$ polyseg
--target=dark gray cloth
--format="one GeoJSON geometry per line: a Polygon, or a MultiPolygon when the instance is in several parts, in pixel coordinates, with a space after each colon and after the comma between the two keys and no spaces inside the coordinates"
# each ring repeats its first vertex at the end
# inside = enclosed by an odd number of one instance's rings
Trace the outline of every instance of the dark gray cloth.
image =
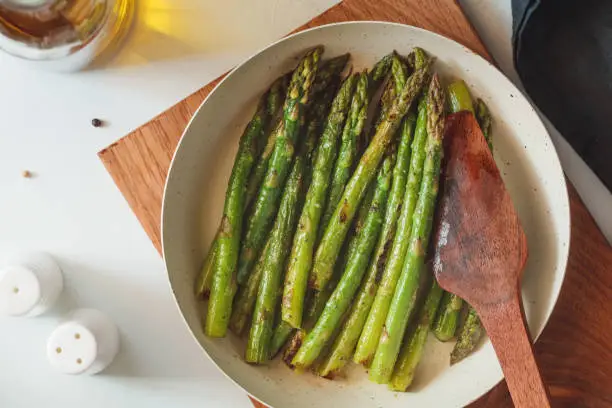
{"type": "Polygon", "coordinates": [[[612,189],[612,0],[512,0],[514,58],[515,66],[527,92],[541,110],[611,191],[612,189]]]}

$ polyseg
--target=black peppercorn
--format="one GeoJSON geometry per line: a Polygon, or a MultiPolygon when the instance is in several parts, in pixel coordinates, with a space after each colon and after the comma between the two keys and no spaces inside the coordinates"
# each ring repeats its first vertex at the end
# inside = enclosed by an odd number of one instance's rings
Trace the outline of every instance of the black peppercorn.
{"type": "Polygon", "coordinates": [[[91,120],[92,126],[96,127],[100,127],[104,124],[103,123],[100,119],[96,118],[95,118],[91,120]]]}

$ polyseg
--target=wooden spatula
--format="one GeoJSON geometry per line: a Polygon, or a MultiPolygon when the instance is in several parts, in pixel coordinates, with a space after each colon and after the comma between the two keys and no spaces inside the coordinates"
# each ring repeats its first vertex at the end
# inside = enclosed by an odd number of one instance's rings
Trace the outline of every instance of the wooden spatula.
{"type": "Polygon", "coordinates": [[[436,236],[433,270],[442,288],[463,298],[477,311],[490,338],[502,367],[515,406],[541,408],[550,406],[548,394],[536,362],[530,337],[526,327],[520,292],[520,279],[527,257],[527,244],[525,235],[510,197],[506,189],[492,155],[473,115],[468,112],[460,112],[449,117],[446,130],[446,163],[436,236]]]}

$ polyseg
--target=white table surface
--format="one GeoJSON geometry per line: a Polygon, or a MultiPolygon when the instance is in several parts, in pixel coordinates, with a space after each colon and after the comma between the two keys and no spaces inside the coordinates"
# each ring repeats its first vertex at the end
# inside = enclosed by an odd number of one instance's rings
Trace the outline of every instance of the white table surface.
{"type": "MultiPolygon", "coordinates": [[[[163,263],[95,153],[200,87],[263,46],[333,5],[335,0],[262,0],[247,2],[240,0],[139,0],[136,28],[116,58],[106,67],[70,75],[50,73],[34,69],[0,53],[0,256],[0,260],[23,248],[45,250],[56,256],[65,272],[67,288],[58,306],[49,314],[32,320],[0,318],[0,408],[38,407],[184,407],[251,406],[243,392],[218,372],[192,339],[175,306],[165,274],[163,263]],[[72,377],[55,374],[45,360],[45,340],[60,319],[74,307],[93,307],[107,312],[120,327],[123,347],[116,361],[104,374],[92,377],[72,377]],[[109,122],[107,127],[95,129],[89,123],[94,116],[109,122]],[[20,174],[27,169],[36,177],[26,180],[20,174]]],[[[510,50],[511,13],[509,0],[464,0],[460,1],[502,69],[515,80],[510,50]]],[[[612,207],[612,198],[564,141],[553,135],[566,171],[589,205],[608,237],[612,239],[612,215],[604,210],[612,207]]]]}

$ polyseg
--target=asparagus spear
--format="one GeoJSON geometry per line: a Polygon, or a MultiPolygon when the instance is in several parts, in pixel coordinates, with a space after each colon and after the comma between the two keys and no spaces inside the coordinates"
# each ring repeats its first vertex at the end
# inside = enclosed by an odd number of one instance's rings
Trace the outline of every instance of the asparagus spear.
{"type": "Polygon", "coordinates": [[[308,272],[309,272],[322,209],[329,183],[333,162],[337,149],[337,144],[346,116],[357,77],[352,75],[344,83],[334,100],[317,150],[313,172],[313,177],[307,193],[294,238],[286,274],[282,302],[282,319],[297,329],[301,326],[308,272]]]}
{"type": "Polygon", "coordinates": [[[394,52],[394,57],[392,61],[391,70],[394,82],[395,88],[396,93],[399,94],[404,86],[407,80],[408,76],[408,68],[399,56],[394,52]]]}
{"type": "MultiPolygon", "coordinates": [[[[444,328],[439,329],[439,333],[452,333],[455,329],[445,330],[444,327],[454,326],[452,319],[458,320],[460,307],[463,302],[459,297],[446,292],[443,296],[438,317],[443,314],[443,318],[434,322],[431,320],[435,313],[436,299],[440,299],[441,290],[434,279],[427,299],[425,308],[420,313],[419,323],[416,328],[405,341],[390,384],[390,388],[397,391],[404,391],[410,386],[424,347],[428,329],[431,324],[440,325],[444,328]],[[457,311],[452,314],[449,310],[457,311]]],[[[467,318],[460,332],[459,338],[451,354],[451,365],[466,357],[476,346],[484,333],[483,328],[475,310],[470,307],[467,318]]],[[[450,106],[458,111],[463,110],[470,110],[472,100],[465,98],[454,98],[460,103],[450,106]]],[[[468,90],[462,89],[459,94],[470,97],[468,90]]],[[[454,86],[449,88],[449,93],[453,94],[457,88],[454,86]]]]}
{"type": "MultiPolygon", "coordinates": [[[[245,131],[244,137],[248,131],[257,131],[259,135],[253,140],[254,156],[259,156],[257,163],[251,172],[247,185],[246,197],[244,201],[244,208],[248,206],[259,186],[261,180],[255,180],[252,178],[264,161],[267,168],[267,160],[265,160],[267,148],[263,148],[264,144],[268,145],[275,140],[275,131],[270,128],[281,110],[280,100],[284,99],[287,85],[288,75],[284,75],[276,80],[262,97],[256,113],[245,131]],[[257,123],[252,122],[259,116],[262,119],[257,123]]],[[[196,297],[201,298],[209,294],[212,281],[213,271],[213,267],[218,249],[217,246],[217,241],[221,227],[220,225],[203,264],[202,268],[195,285],[196,297]]]]}
{"type": "Polygon", "coordinates": [[[473,102],[467,86],[463,80],[457,80],[448,85],[448,96],[449,108],[451,112],[469,111],[474,113],[473,102]]]}
{"type": "Polygon", "coordinates": [[[432,326],[432,331],[438,340],[445,342],[454,338],[459,322],[460,314],[463,307],[463,300],[458,296],[448,292],[444,292],[440,304],[440,308],[432,326]]]}
{"type": "Polygon", "coordinates": [[[266,250],[262,268],[262,274],[245,355],[245,361],[252,363],[261,363],[267,361],[270,357],[270,344],[273,334],[273,327],[276,304],[281,282],[282,272],[290,247],[290,239],[295,229],[302,199],[303,183],[307,169],[308,158],[315,145],[316,139],[315,134],[311,133],[304,141],[302,148],[295,161],[282,195],[279,211],[266,246],[266,250]]]}
{"type": "Polygon", "coordinates": [[[246,165],[235,167],[239,171],[233,172],[227,194],[221,231],[217,240],[217,255],[214,262],[212,287],[205,326],[205,333],[212,337],[221,337],[225,336],[230,318],[232,303],[236,288],[234,272],[236,265],[247,275],[265,242],[265,236],[272,218],[293,157],[294,145],[300,129],[304,107],[308,101],[309,93],[317,68],[322,48],[318,47],[309,52],[300,62],[298,68],[294,71],[284,106],[284,117],[282,131],[277,136],[275,147],[265,179],[258,195],[253,216],[249,221],[242,251],[239,247],[242,228],[242,217],[244,206],[246,182],[253,161],[252,152],[248,161],[248,170],[246,165]]]}
{"type": "Polygon", "coordinates": [[[492,120],[490,112],[486,104],[482,99],[478,99],[476,105],[476,110],[475,115],[484,136],[488,143],[491,150],[493,149],[492,138],[492,120]]]}
{"type": "Polygon", "coordinates": [[[375,296],[378,285],[377,277],[381,275],[394,237],[398,218],[402,205],[410,161],[411,144],[416,118],[412,113],[407,116],[402,125],[402,130],[396,162],[393,171],[393,178],[391,190],[385,212],[383,226],[365,277],[354,302],[349,316],[344,324],[340,333],[324,362],[320,365],[318,374],[325,377],[332,377],[334,373],[342,369],[346,363],[351,357],[363,328],[375,296]]]}
{"type": "MultiPolygon", "coordinates": [[[[262,274],[262,259],[267,250],[265,248],[260,258],[245,284],[240,286],[235,300],[230,322],[230,327],[234,333],[240,335],[243,331],[254,307],[262,274]]],[[[319,95],[315,96],[312,105],[309,109],[308,118],[308,124],[306,128],[305,144],[303,148],[307,149],[305,153],[308,157],[308,171],[305,172],[303,185],[308,186],[310,182],[310,163],[316,140],[318,140],[322,123],[327,116],[332,99],[336,93],[338,78],[333,82],[328,84],[328,87],[319,95]]]]}
{"type": "Polygon", "coordinates": [[[403,265],[411,231],[412,218],[417,201],[419,188],[421,183],[425,158],[425,146],[427,138],[427,97],[422,97],[419,103],[418,115],[412,149],[409,171],[399,218],[397,222],[397,233],[393,238],[390,251],[382,259],[387,261],[383,267],[379,267],[374,281],[379,285],[374,299],[353,357],[356,363],[369,366],[376,351],[383,328],[384,323],[396,286],[403,265]]]}
{"type": "Polygon", "coordinates": [[[307,335],[316,324],[324,309],[329,298],[335,289],[343,271],[348,259],[357,256],[356,249],[357,240],[355,239],[365,222],[366,217],[369,212],[371,202],[374,196],[374,189],[369,188],[368,192],[361,205],[357,216],[353,225],[351,237],[345,244],[336,269],[332,278],[325,289],[322,291],[314,291],[310,292],[303,324],[301,329],[294,335],[299,338],[291,342],[285,353],[285,361],[289,367],[294,368],[293,362],[293,358],[297,353],[307,335]]]}
{"type": "MultiPolygon", "coordinates": [[[[321,127],[327,115],[338,86],[339,77],[336,77],[321,94],[315,96],[312,104],[309,108],[308,117],[308,124],[306,128],[305,144],[303,148],[305,148],[308,162],[308,168],[305,172],[303,185],[307,186],[310,185],[311,174],[310,170],[315,143],[318,139],[321,131],[321,127]]],[[[246,285],[242,285],[238,291],[234,305],[230,322],[230,327],[234,333],[240,335],[250,317],[254,307],[260,280],[262,275],[260,262],[258,262],[248,279],[246,285]]],[[[267,251],[264,248],[263,254],[267,251]]]]}
{"type": "Polygon", "coordinates": [[[426,52],[421,48],[415,47],[412,51],[407,57],[408,64],[412,69],[416,69],[421,66],[427,61],[428,57],[426,52]]]}
{"type": "MultiPolygon", "coordinates": [[[[351,54],[346,53],[340,56],[324,61],[319,68],[312,89],[312,94],[317,95],[328,89],[339,76],[344,69],[351,54]]],[[[255,197],[267,170],[269,160],[274,148],[276,138],[274,131],[270,134],[275,137],[269,137],[258,163],[252,173],[248,185],[247,197],[255,197]]],[[[278,98],[269,98],[268,107],[268,112],[277,112],[281,109],[275,109],[281,107],[282,99],[278,98]]],[[[285,76],[287,81],[290,76],[285,76]]],[[[273,117],[278,115],[275,113],[273,117]]]]}
{"type": "Polygon", "coordinates": [[[382,225],[384,213],[389,193],[393,166],[396,158],[394,153],[386,157],[378,173],[376,186],[371,204],[367,207],[369,211],[365,214],[365,219],[358,233],[351,241],[351,249],[347,258],[347,263],[340,281],[327,302],[324,309],[313,330],[309,332],[293,361],[294,366],[301,368],[308,368],[318,357],[339,325],[343,316],[349,307],[362,279],[382,225]]]}
{"type": "Polygon", "coordinates": [[[335,82],[345,68],[350,56],[350,52],[337,57],[331,58],[322,62],[317,72],[317,75],[312,90],[313,95],[325,92],[330,85],[335,82]]]}
{"type": "MultiPolygon", "coordinates": [[[[336,81],[345,67],[350,55],[347,53],[323,62],[318,69],[313,83],[310,90],[310,95],[315,96],[329,89],[333,82],[336,81]]],[[[274,150],[275,146],[276,137],[270,137],[262,155],[262,159],[255,168],[251,176],[249,187],[255,190],[249,192],[255,197],[266,174],[270,158],[274,150]]],[[[240,270],[239,268],[238,279],[239,284],[243,284],[248,276],[248,268],[240,270]]],[[[256,208],[254,205],[250,210],[246,219],[249,220],[256,208]]],[[[310,100],[316,99],[311,97],[310,100]]]]}
{"type": "MultiPolygon", "coordinates": [[[[454,337],[459,323],[460,314],[464,301],[456,295],[445,292],[442,299],[436,320],[433,326],[433,331],[437,338],[442,341],[448,341],[454,337]]],[[[473,103],[466,85],[463,81],[457,81],[450,84],[448,89],[450,104],[452,112],[467,111],[474,112],[473,103]]],[[[478,98],[476,108],[476,117],[490,148],[493,148],[490,137],[491,133],[491,118],[486,104],[478,98]]],[[[474,334],[483,332],[483,328],[474,326],[480,326],[480,322],[476,315],[476,319],[471,319],[470,324],[466,329],[462,329],[464,340],[459,347],[465,347],[468,343],[473,344],[472,349],[477,343],[477,337],[475,342],[468,341],[474,334]]],[[[468,355],[471,349],[467,351],[458,349],[457,353],[468,355]]]]}
{"type": "Polygon", "coordinates": [[[406,82],[407,78],[407,68],[398,54],[394,51],[391,55],[390,61],[390,70],[391,74],[387,82],[383,91],[378,109],[375,115],[373,130],[370,131],[369,137],[371,138],[375,132],[377,127],[384,119],[406,82]]]}
{"type": "Polygon", "coordinates": [[[443,153],[442,142],[444,134],[444,93],[439,83],[438,76],[434,75],[428,93],[428,119],[427,124],[428,138],[424,168],[419,197],[413,218],[409,245],[404,265],[387,316],[384,328],[369,373],[370,380],[379,383],[387,383],[391,376],[408,320],[414,307],[414,301],[419,285],[432,225],[432,221],[438,189],[441,161],[443,153]]]}
{"type": "MultiPolygon", "coordinates": [[[[441,341],[449,341],[455,336],[463,303],[462,298],[444,291],[437,316],[432,326],[432,330],[435,336],[441,341]]],[[[463,80],[457,80],[448,85],[448,105],[452,113],[463,111],[467,111],[474,112],[472,100],[469,90],[463,80]]]]}
{"type": "Polygon", "coordinates": [[[372,69],[369,74],[370,78],[370,83],[373,85],[378,85],[387,75],[391,67],[392,61],[396,54],[397,53],[393,52],[388,54],[383,57],[376,63],[372,69]]]}
{"type": "Polygon", "coordinates": [[[458,339],[451,353],[450,361],[452,365],[460,361],[469,355],[477,346],[485,332],[481,322],[475,310],[471,307],[469,307],[469,311],[463,326],[459,332],[458,339]]]}
{"type": "Polygon", "coordinates": [[[252,215],[248,220],[246,231],[238,262],[238,281],[245,281],[264,243],[277,209],[278,201],[288,174],[295,150],[295,144],[304,120],[305,109],[310,97],[313,81],[316,75],[321,48],[316,48],[304,57],[293,75],[284,106],[284,114],[281,129],[277,136],[274,151],[271,157],[264,181],[261,186],[254,204],[252,215]]]}
{"type": "Polygon", "coordinates": [[[278,122],[282,120],[283,102],[286,96],[286,91],[292,75],[286,74],[277,80],[272,86],[272,91],[268,100],[267,109],[271,119],[268,129],[269,136],[261,150],[259,158],[250,176],[247,186],[247,207],[256,196],[260,186],[265,176],[266,171],[268,167],[269,160],[273,152],[276,140],[278,122]]]}
{"type": "MultiPolygon", "coordinates": [[[[232,314],[232,323],[236,321],[237,330],[242,331],[254,305],[258,290],[270,291],[270,278],[266,284],[266,274],[278,273],[276,269],[284,267],[284,260],[289,250],[290,240],[285,237],[291,236],[295,230],[294,225],[289,233],[278,232],[277,228],[286,228],[285,221],[281,219],[281,214],[288,214],[289,211],[285,208],[285,212],[279,210],[271,236],[263,252],[266,256],[265,261],[260,261],[251,275],[244,290],[245,295],[242,299],[239,295],[235,307],[236,315],[232,314]],[[267,246],[274,240],[279,251],[272,250],[268,253],[267,246]],[[264,282],[260,286],[259,282],[263,276],[264,282]],[[279,242],[280,235],[284,241],[279,242]],[[267,284],[266,290],[261,288],[267,284]],[[256,287],[250,283],[255,282],[256,287]]],[[[304,191],[309,184],[311,176],[309,171],[316,142],[319,136],[322,123],[327,116],[332,100],[336,93],[337,80],[328,83],[327,88],[321,91],[322,95],[316,96],[308,115],[308,122],[306,134],[300,155],[296,160],[281,200],[281,210],[285,207],[291,205],[295,207],[299,206],[299,202],[284,204],[284,200],[291,199],[295,201],[295,197],[291,198],[286,194],[295,194],[295,191],[288,191],[292,180],[299,176],[296,172],[302,172],[302,184],[304,191]]],[[[270,341],[269,354],[270,358],[276,355],[287,339],[291,331],[281,319],[270,339],[268,341],[270,327],[265,326],[270,322],[262,323],[257,328],[257,338],[251,352],[252,362],[258,362],[257,347],[270,341]]],[[[292,208],[291,222],[294,222],[297,215],[292,208]]],[[[265,296],[272,297],[269,291],[265,296]]],[[[267,299],[268,308],[271,300],[267,299]]],[[[249,348],[247,348],[247,356],[249,353],[249,348]]]]}
{"type": "Polygon", "coordinates": [[[301,346],[302,343],[305,336],[304,330],[298,329],[293,333],[290,339],[288,345],[284,351],[282,358],[286,365],[291,369],[295,368],[292,363],[293,358],[301,346]]]}
{"type": "Polygon", "coordinates": [[[197,299],[202,299],[209,296],[212,282],[213,273],[213,267],[217,251],[216,243],[218,235],[218,231],[211,243],[209,251],[207,254],[199,274],[198,274],[194,288],[195,290],[195,295],[197,299]]]}
{"type": "Polygon", "coordinates": [[[378,127],[375,135],[360,161],[353,175],[346,186],[341,199],[332,217],[315,255],[313,267],[310,277],[310,286],[316,290],[323,290],[332,274],[335,262],[352,220],[370,182],[375,175],[375,170],[378,166],[386,149],[404,117],[426,81],[430,70],[430,64],[426,63],[424,67],[415,71],[408,80],[400,95],[395,101],[388,115],[378,127]]]}
{"type": "Polygon", "coordinates": [[[428,333],[440,301],[442,294],[442,290],[439,286],[435,278],[433,277],[430,288],[413,330],[408,332],[403,344],[402,349],[389,384],[391,390],[403,392],[407,390],[412,383],[414,375],[422,356],[428,333]]]}
{"type": "Polygon", "coordinates": [[[263,273],[266,258],[269,249],[270,241],[269,239],[261,254],[257,263],[245,284],[240,286],[232,310],[229,326],[233,333],[239,336],[243,333],[246,326],[251,317],[263,273]]]}
{"type": "Polygon", "coordinates": [[[327,225],[339,200],[346,183],[349,179],[358,155],[358,144],[360,136],[363,130],[366,119],[368,107],[368,77],[365,72],[361,74],[358,74],[355,92],[352,97],[351,105],[342,134],[341,141],[341,145],[331,178],[331,183],[325,209],[322,216],[318,234],[319,238],[327,225]]]}
{"type": "Polygon", "coordinates": [[[295,329],[291,326],[285,322],[281,320],[277,325],[274,331],[271,342],[270,349],[270,358],[274,358],[280,351],[281,349],[286,343],[295,329]]]}
{"type": "Polygon", "coordinates": [[[267,94],[260,101],[257,112],[247,127],[241,139],[226,194],[222,220],[217,235],[210,252],[210,261],[205,262],[205,266],[210,266],[212,271],[207,277],[206,269],[197,285],[204,291],[208,281],[212,280],[211,299],[208,318],[205,327],[206,333],[211,336],[224,336],[227,328],[227,319],[225,315],[229,314],[235,283],[232,282],[232,276],[239,250],[243,216],[246,200],[246,184],[257,153],[257,139],[261,138],[267,116],[266,104],[267,94]]]}

